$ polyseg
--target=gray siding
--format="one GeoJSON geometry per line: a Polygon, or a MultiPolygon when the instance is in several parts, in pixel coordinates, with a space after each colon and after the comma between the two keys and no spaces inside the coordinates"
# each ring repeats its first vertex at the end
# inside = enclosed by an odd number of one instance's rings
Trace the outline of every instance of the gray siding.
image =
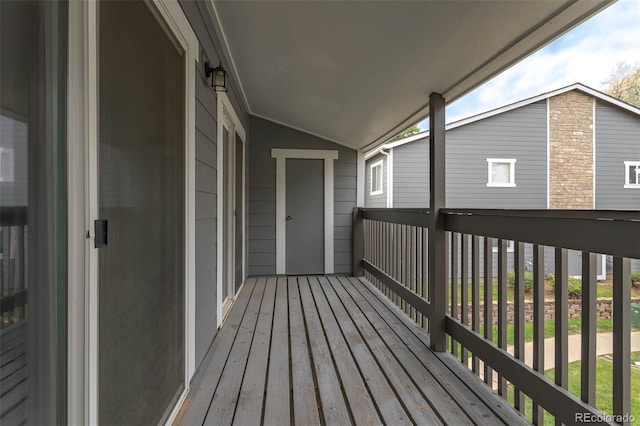
{"type": "Polygon", "coordinates": [[[366,160],[365,171],[365,206],[375,208],[386,208],[387,206],[388,183],[387,176],[388,160],[386,155],[379,154],[366,160]],[[382,185],[383,193],[381,194],[371,195],[371,165],[376,163],[381,160],[383,161],[382,168],[382,185]]]}
{"type": "Polygon", "coordinates": [[[446,136],[446,168],[447,189],[446,206],[452,208],[523,208],[534,209],[547,208],[547,109],[545,100],[447,131],[446,136]],[[487,158],[513,158],[517,160],[515,167],[515,188],[487,187],[488,169],[487,158]]]}
{"type": "Polygon", "coordinates": [[[595,154],[596,160],[595,185],[596,183],[595,204],[596,209],[629,209],[636,210],[640,209],[640,188],[624,188],[625,178],[624,161],[640,161],[640,117],[611,105],[598,101],[596,105],[595,122],[596,146],[595,154]]]}
{"type": "Polygon", "coordinates": [[[402,145],[393,149],[393,207],[401,208],[408,207],[427,207],[429,203],[429,138],[426,137],[405,145],[402,145]]]}
{"type": "MultiPolygon", "coordinates": [[[[217,257],[217,97],[209,86],[203,72],[204,59],[201,58],[195,69],[196,97],[196,113],[195,214],[195,292],[196,309],[195,328],[196,339],[195,344],[196,369],[200,365],[216,333],[217,257]]],[[[218,63],[220,44],[219,40],[210,38],[215,33],[208,18],[204,3],[189,1],[181,1],[180,3],[199,41],[204,56],[211,62],[218,63]]],[[[246,113],[240,106],[239,98],[230,83],[229,97],[246,129],[246,113]]]]}
{"type": "Polygon", "coordinates": [[[276,174],[275,159],[271,158],[271,148],[294,149],[330,149],[339,151],[339,158],[334,165],[334,215],[335,273],[350,273],[352,269],[352,211],[356,204],[356,186],[357,156],[356,151],[299,131],[256,117],[251,116],[249,123],[251,137],[248,158],[249,184],[248,190],[249,220],[249,246],[248,263],[250,275],[270,275],[275,274],[276,257],[275,253],[276,237],[275,225],[276,207],[276,174]]]}

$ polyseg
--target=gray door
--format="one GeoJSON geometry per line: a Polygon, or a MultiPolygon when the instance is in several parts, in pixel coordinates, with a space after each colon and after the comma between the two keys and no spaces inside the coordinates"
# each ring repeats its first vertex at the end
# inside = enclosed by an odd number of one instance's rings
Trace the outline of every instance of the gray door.
{"type": "Polygon", "coordinates": [[[324,165],[323,160],[307,159],[286,159],[286,273],[290,275],[313,274],[322,274],[324,270],[324,165]]]}
{"type": "Polygon", "coordinates": [[[141,1],[101,1],[99,5],[99,138],[99,216],[108,221],[108,245],[99,249],[99,338],[98,342],[99,424],[142,425],[164,423],[169,409],[173,406],[184,387],[184,165],[184,58],[148,3],[141,1]]]}

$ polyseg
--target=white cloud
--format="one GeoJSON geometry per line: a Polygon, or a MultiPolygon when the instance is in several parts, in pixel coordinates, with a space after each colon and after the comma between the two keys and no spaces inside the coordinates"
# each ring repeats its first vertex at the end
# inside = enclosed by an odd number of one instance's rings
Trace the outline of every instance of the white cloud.
{"type": "MultiPolygon", "coordinates": [[[[599,14],[491,80],[472,92],[448,106],[447,115],[448,122],[489,110],[578,82],[599,90],[605,89],[605,83],[617,63],[622,62],[633,64],[640,63],[640,0],[620,0],[599,14]]],[[[419,124],[422,129],[428,126],[427,120],[419,124]]]]}

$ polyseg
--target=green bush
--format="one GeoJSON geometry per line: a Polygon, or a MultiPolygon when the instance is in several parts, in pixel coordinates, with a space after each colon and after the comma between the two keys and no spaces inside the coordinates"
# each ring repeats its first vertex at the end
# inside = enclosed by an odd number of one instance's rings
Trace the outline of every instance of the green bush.
{"type": "Polygon", "coordinates": [[[555,285],[555,273],[548,273],[545,278],[549,283],[551,287],[554,287],[555,285]]]}
{"type": "MultiPolygon", "coordinates": [[[[525,270],[524,275],[524,288],[526,292],[532,291],[534,284],[533,273],[525,270]]],[[[507,285],[512,288],[515,288],[516,276],[514,270],[507,270],[507,285]]]]}
{"type": "Polygon", "coordinates": [[[572,276],[568,277],[568,293],[570,298],[577,298],[581,297],[582,293],[582,283],[580,278],[576,278],[572,276]]]}
{"type": "MultiPolygon", "coordinates": [[[[568,294],[570,298],[577,298],[581,297],[582,291],[582,286],[581,279],[569,276],[568,279],[568,294]]],[[[549,283],[551,287],[555,287],[555,273],[549,273],[546,275],[546,279],[549,283]]]]}
{"type": "Polygon", "coordinates": [[[631,274],[631,282],[632,286],[637,287],[635,288],[640,288],[640,271],[633,271],[631,274]]]}

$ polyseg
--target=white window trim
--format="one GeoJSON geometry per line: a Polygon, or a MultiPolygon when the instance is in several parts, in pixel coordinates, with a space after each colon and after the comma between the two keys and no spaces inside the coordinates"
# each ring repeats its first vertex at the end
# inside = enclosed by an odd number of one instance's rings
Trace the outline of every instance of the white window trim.
{"type": "Polygon", "coordinates": [[[324,160],[324,274],[334,274],[334,160],[338,160],[338,150],[286,149],[272,148],[271,157],[276,159],[276,274],[281,275],[286,274],[286,160],[290,158],[295,159],[319,159],[324,160]]]}
{"type": "Polygon", "coordinates": [[[488,168],[488,177],[486,187],[516,187],[515,178],[515,167],[516,159],[492,158],[487,158],[488,168]],[[495,163],[510,163],[510,172],[509,183],[492,183],[492,165],[495,163]]]}
{"type": "Polygon", "coordinates": [[[629,168],[632,167],[636,166],[640,166],[640,161],[624,161],[624,171],[625,181],[624,188],[631,189],[631,188],[640,189],[640,176],[639,176],[636,184],[633,184],[629,182],[629,168]]]}
{"type": "Polygon", "coordinates": [[[4,148],[0,147],[0,157],[5,155],[9,157],[10,161],[9,162],[9,167],[5,170],[1,168],[2,163],[0,160],[0,182],[14,182],[14,148],[4,148]]]}
{"type": "MultiPolygon", "coordinates": [[[[510,253],[514,251],[514,245],[515,245],[513,240],[506,240],[507,244],[507,252],[510,253]]],[[[492,246],[492,251],[493,253],[497,253],[498,251],[498,246],[496,245],[497,246],[492,246]]],[[[494,241],[499,241],[498,239],[494,239],[494,241]]]]}
{"type": "Polygon", "coordinates": [[[383,176],[383,170],[384,166],[383,165],[384,161],[382,159],[370,165],[370,195],[379,195],[384,193],[383,182],[382,184],[383,176]],[[374,169],[380,166],[380,177],[379,181],[380,189],[378,190],[374,190],[373,185],[373,177],[374,169]]]}

